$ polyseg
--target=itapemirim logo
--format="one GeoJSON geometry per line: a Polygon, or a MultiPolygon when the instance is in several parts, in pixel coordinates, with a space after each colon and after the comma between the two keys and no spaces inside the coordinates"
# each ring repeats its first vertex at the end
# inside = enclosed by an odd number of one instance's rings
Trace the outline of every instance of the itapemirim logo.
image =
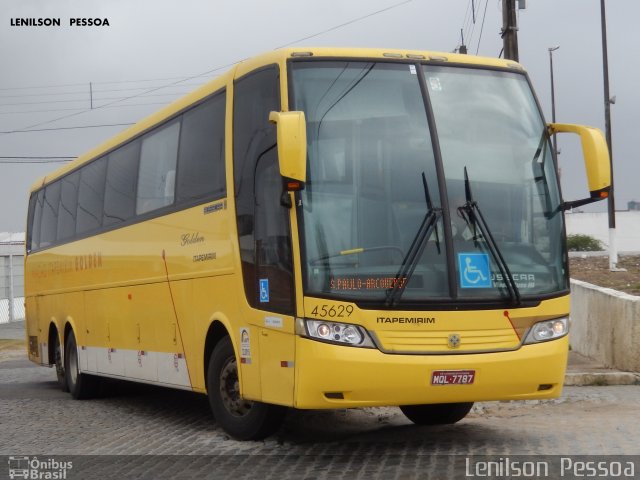
{"type": "Polygon", "coordinates": [[[20,456],[10,456],[8,460],[9,479],[16,479],[41,480],[63,480],[67,479],[67,472],[73,468],[72,461],[60,461],[52,458],[48,458],[41,460],[36,457],[20,456]]]}

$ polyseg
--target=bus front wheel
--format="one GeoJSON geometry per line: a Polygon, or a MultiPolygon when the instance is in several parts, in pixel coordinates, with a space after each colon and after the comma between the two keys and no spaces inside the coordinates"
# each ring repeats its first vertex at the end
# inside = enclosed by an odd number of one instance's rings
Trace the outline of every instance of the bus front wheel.
{"type": "Polygon", "coordinates": [[[215,418],[218,423],[228,434],[239,440],[260,440],[276,432],[281,425],[286,411],[284,407],[246,400],[241,397],[240,392],[236,356],[230,339],[227,335],[218,343],[210,356],[207,377],[207,386],[209,402],[215,418]]]}
{"type": "Polygon", "coordinates": [[[463,419],[469,412],[473,406],[473,402],[468,403],[455,403],[399,406],[401,410],[406,417],[414,423],[418,425],[438,425],[453,424],[463,419]]]}
{"type": "Polygon", "coordinates": [[[80,373],[79,367],[77,346],[73,330],[70,330],[68,337],[65,343],[65,353],[64,360],[66,381],[69,391],[74,399],[85,399],[97,396],[99,389],[99,378],[91,375],[80,373]]]}

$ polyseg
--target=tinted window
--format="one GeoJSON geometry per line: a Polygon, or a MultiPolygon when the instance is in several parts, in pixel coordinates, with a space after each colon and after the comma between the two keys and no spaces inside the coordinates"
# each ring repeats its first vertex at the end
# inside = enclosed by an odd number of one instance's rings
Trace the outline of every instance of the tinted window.
{"type": "Polygon", "coordinates": [[[37,205],[37,194],[32,193],[29,199],[28,213],[27,226],[27,231],[26,246],[28,252],[33,248],[32,243],[33,229],[33,225],[36,203],[37,205]]]}
{"type": "Polygon", "coordinates": [[[44,201],[42,215],[40,237],[40,247],[43,248],[48,246],[56,242],[57,234],[57,226],[58,210],[60,198],[60,182],[55,182],[45,187],[44,201]]]}
{"type": "Polygon", "coordinates": [[[180,123],[176,122],[170,125],[155,131],[143,138],[140,159],[136,208],[136,214],[142,214],[172,204],[174,199],[176,165],[180,123]]]}
{"type": "Polygon", "coordinates": [[[223,197],[226,191],[224,156],[225,100],[226,95],[222,93],[184,114],[181,128],[177,186],[177,201],[185,201],[210,196],[223,197]]]}
{"type": "MultiPolygon", "coordinates": [[[[251,305],[267,310],[289,312],[293,303],[292,298],[285,298],[291,290],[283,284],[290,278],[290,254],[288,242],[288,222],[281,221],[279,195],[275,204],[273,192],[265,184],[273,181],[272,166],[277,163],[276,146],[276,128],[268,119],[270,111],[280,111],[278,68],[272,67],[247,75],[236,82],[234,96],[234,177],[238,228],[241,260],[246,297],[251,305]],[[272,220],[278,218],[270,229],[267,218],[272,220]],[[265,295],[260,295],[260,287],[265,287],[265,295]],[[256,179],[256,170],[260,171],[256,179]],[[258,219],[262,214],[266,217],[258,219]]],[[[277,189],[282,192],[281,181],[276,181],[277,189]]]]}
{"type": "Polygon", "coordinates": [[[80,179],[80,172],[77,171],[61,179],[61,195],[58,216],[57,235],[58,241],[69,239],[75,235],[78,187],[80,179]]]}
{"type": "Polygon", "coordinates": [[[140,141],[134,141],[109,154],[106,178],[103,226],[110,226],[130,219],[135,215],[136,195],[136,190],[140,141]]]}
{"type": "Polygon", "coordinates": [[[40,247],[40,240],[41,224],[42,214],[44,202],[44,189],[42,189],[37,193],[37,197],[36,204],[34,210],[33,224],[32,235],[32,248],[36,249],[40,247]]]}
{"type": "Polygon", "coordinates": [[[256,167],[256,176],[258,180],[255,187],[255,235],[256,269],[258,281],[264,286],[264,279],[268,280],[268,302],[263,298],[258,300],[267,310],[289,314],[293,314],[294,307],[293,274],[293,266],[289,222],[289,210],[281,205],[282,185],[276,148],[272,148],[261,157],[256,167]]]}
{"type": "Polygon", "coordinates": [[[103,158],[86,165],[80,170],[80,181],[78,193],[78,201],[76,223],[76,233],[80,234],[101,228],[102,223],[104,191],[106,168],[106,157],[103,158]]]}

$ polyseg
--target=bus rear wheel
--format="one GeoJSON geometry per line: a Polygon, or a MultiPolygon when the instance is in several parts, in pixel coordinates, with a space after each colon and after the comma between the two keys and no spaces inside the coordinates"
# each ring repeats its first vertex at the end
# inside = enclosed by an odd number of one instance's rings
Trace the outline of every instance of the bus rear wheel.
{"type": "Polygon", "coordinates": [[[99,389],[99,378],[91,375],[80,373],[79,367],[77,346],[73,330],[70,330],[65,345],[65,356],[64,358],[66,383],[73,398],[78,399],[87,399],[97,396],[99,389]]]}
{"type": "Polygon", "coordinates": [[[238,440],[260,440],[276,432],[281,425],[286,411],[284,407],[246,400],[241,397],[240,392],[236,356],[230,339],[227,335],[218,343],[210,356],[207,377],[207,386],[209,402],[215,418],[224,431],[238,440]]]}
{"type": "Polygon", "coordinates": [[[473,406],[473,402],[468,403],[454,403],[438,404],[416,405],[407,405],[399,407],[405,416],[414,423],[418,425],[438,425],[453,424],[463,419],[469,412],[473,406]]]}

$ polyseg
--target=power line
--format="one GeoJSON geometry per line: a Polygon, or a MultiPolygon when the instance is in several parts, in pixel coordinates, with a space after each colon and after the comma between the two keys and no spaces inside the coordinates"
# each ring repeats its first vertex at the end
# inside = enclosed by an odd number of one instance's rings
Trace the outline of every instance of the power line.
{"type": "Polygon", "coordinates": [[[290,46],[296,43],[310,39],[338,29],[343,27],[360,21],[366,19],[384,12],[386,12],[404,5],[412,2],[415,0],[405,0],[374,12],[370,13],[335,26],[322,31],[299,39],[288,43],[278,47],[276,49],[285,47],[290,46]]]}
{"type": "MultiPolygon", "coordinates": [[[[24,165],[37,164],[42,164],[63,163],[67,163],[71,161],[71,158],[66,160],[32,160],[6,160],[0,159],[0,164],[20,164],[24,165]]],[[[72,157],[75,158],[77,157],[72,157]]]]}
{"type": "MultiPolygon", "coordinates": [[[[65,92],[43,93],[24,94],[16,95],[0,95],[0,99],[13,98],[42,97],[49,97],[71,95],[89,95],[89,90],[75,90],[77,91],[65,92]]],[[[120,92],[136,90],[143,90],[149,88],[148,86],[146,87],[133,87],[121,89],[94,89],[93,94],[109,92],[120,92]]],[[[182,85],[179,87],[191,87],[189,86],[197,87],[202,85],[202,82],[190,84],[182,85]]]]}
{"type": "Polygon", "coordinates": [[[117,124],[110,124],[92,125],[78,126],[66,127],[46,128],[42,129],[20,130],[16,130],[8,132],[0,131],[0,133],[24,133],[37,132],[48,131],[71,130],[76,129],[97,128],[108,127],[125,126],[129,126],[135,123],[119,123],[117,124]]]}
{"type": "MultiPolygon", "coordinates": [[[[208,75],[212,73],[225,68],[229,68],[244,60],[242,59],[212,69],[197,75],[194,75],[178,80],[167,85],[152,88],[143,92],[119,99],[115,100],[103,105],[62,116],[57,118],[18,129],[0,133],[2,135],[14,133],[24,130],[29,130],[40,126],[49,124],[61,120],[73,117],[81,114],[103,108],[109,107],[116,103],[143,96],[161,89],[176,85],[197,78],[208,75]]],[[[306,36],[275,48],[283,48],[302,41],[307,40],[355,23],[379,14],[413,2],[415,0],[405,0],[390,6],[356,18],[314,34],[306,36]]],[[[102,82],[105,83],[120,83],[118,82],[102,82]]],[[[76,86],[83,84],[75,84],[76,86]]],[[[126,81],[121,82],[126,84],[126,81]]]]}
{"type": "MultiPolygon", "coordinates": [[[[88,98],[77,99],[59,100],[52,101],[30,102],[9,103],[5,104],[0,104],[0,107],[13,106],[38,105],[50,104],[63,103],[71,103],[86,102],[90,99],[88,98]]],[[[151,97],[163,97],[177,95],[181,95],[189,92],[173,92],[169,93],[150,95],[142,95],[140,96],[146,98],[151,97]]],[[[126,97],[110,97],[96,98],[94,95],[93,101],[118,100],[126,97]]]]}
{"type": "Polygon", "coordinates": [[[487,10],[488,2],[490,0],[486,0],[485,3],[485,7],[482,20],[480,33],[479,36],[477,48],[476,53],[477,56],[478,54],[482,38],[483,30],[484,27],[487,10]]]}
{"type": "Polygon", "coordinates": [[[62,157],[40,156],[23,156],[18,155],[14,156],[10,156],[6,157],[4,156],[0,157],[0,159],[4,160],[8,159],[19,160],[72,160],[78,157],[62,157]]]}
{"type": "MultiPolygon", "coordinates": [[[[77,110],[88,111],[83,107],[79,108],[60,109],[40,110],[16,111],[4,112],[0,112],[0,115],[29,114],[34,113],[49,113],[67,111],[79,111],[77,110]]],[[[122,105],[116,105],[104,107],[105,108],[121,108],[138,106],[157,105],[166,105],[166,102],[149,102],[147,103],[130,104],[122,105]]],[[[21,131],[23,130],[13,130],[6,133],[12,133],[21,131]]],[[[0,132],[1,135],[4,132],[0,132]]]]}

